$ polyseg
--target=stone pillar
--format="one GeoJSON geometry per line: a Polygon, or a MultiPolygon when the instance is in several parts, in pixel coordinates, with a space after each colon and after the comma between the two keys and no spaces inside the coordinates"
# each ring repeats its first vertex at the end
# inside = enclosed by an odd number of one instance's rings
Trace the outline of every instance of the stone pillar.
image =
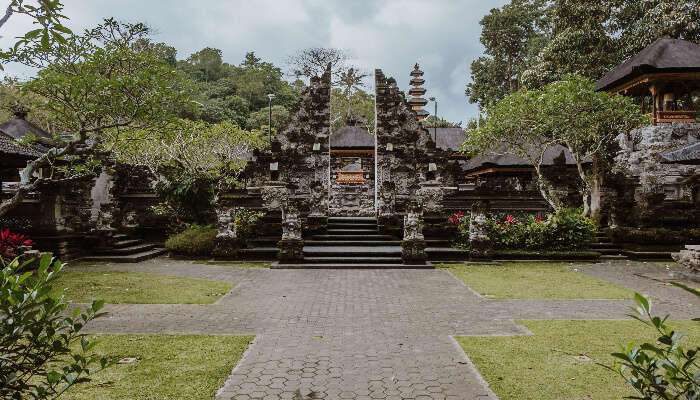
{"type": "Polygon", "coordinates": [[[215,247],[213,251],[213,255],[218,258],[233,259],[237,257],[238,251],[241,247],[242,244],[240,239],[237,234],[237,227],[235,222],[236,214],[236,210],[233,208],[227,208],[223,209],[217,209],[218,227],[219,232],[217,234],[215,241],[215,247]]]}
{"type": "Polygon", "coordinates": [[[310,212],[307,218],[305,228],[308,234],[312,235],[325,233],[328,222],[328,212],[329,208],[328,191],[327,185],[325,185],[317,181],[312,183],[311,187],[310,212]]]}
{"type": "Polygon", "coordinates": [[[304,259],[304,241],[302,238],[302,225],[297,207],[290,201],[289,205],[283,209],[282,222],[283,233],[282,238],[278,243],[279,251],[279,259],[280,263],[302,263],[304,259]]]}
{"type": "Polygon", "coordinates": [[[424,265],[427,257],[425,251],[426,243],[422,232],[423,226],[423,219],[422,210],[420,206],[416,204],[411,204],[404,218],[404,233],[402,243],[402,259],[404,264],[415,265],[424,265]]]}
{"type": "Polygon", "coordinates": [[[489,205],[488,201],[478,201],[472,204],[469,231],[469,237],[470,257],[479,259],[490,258],[492,254],[492,243],[490,238],[488,235],[488,219],[487,215],[489,210],[489,205]]]}

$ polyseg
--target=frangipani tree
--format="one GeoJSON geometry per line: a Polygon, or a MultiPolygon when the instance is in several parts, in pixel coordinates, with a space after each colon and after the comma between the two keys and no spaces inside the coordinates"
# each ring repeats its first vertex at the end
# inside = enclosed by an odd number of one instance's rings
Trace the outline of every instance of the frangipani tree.
{"type": "Polygon", "coordinates": [[[42,67],[38,76],[29,80],[22,88],[44,99],[37,106],[52,116],[52,122],[60,133],[54,139],[54,147],[37,159],[28,163],[21,175],[21,184],[13,197],[0,204],[0,217],[6,213],[42,183],[91,174],[100,165],[99,160],[109,155],[113,145],[119,142],[123,135],[136,129],[151,133],[161,131],[175,120],[175,113],[189,105],[189,93],[187,82],[160,57],[147,49],[135,50],[133,44],[148,35],[149,30],[144,24],[122,24],[110,19],[95,28],[70,37],[66,41],[47,48],[39,38],[37,44],[30,41],[15,55],[16,59],[28,65],[42,67]],[[67,163],[76,167],[54,175],[57,166],[67,163]],[[40,169],[49,169],[50,173],[37,177],[40,169]]]}
{"type": "Polygon", "coordinates": [[[230,121],[214,124],[201,121],[179,120],[158,136],[146,132],[135,132],[132,140],[119,142],[115,148],[115,153],[119,160],[134,165],[146,166],[158,179],[157,190],[163,199],[168,212],[173,213],[179,219],[205,222],[208,213],[219,194],[237,185],[239,176],[247,164],[248,158],[255,149],[260,149],[268,144],[266,136],[258,131],[246,131],[230,121]]]}
{"type": "Polygon", "coordinates": [[[549,136],[558,140],[569,149],[576,163],[578,173],[582,183],[584,214],[599,222],[601,205],[601,190],[606,174],[611,168],[618,148],[616,137],[650,122],[649,118],[642,115],[640,107],[632,102],[630,98],[619,95],[610,96],[607,92],[595,92],[594,81],[580,76],[570,75],[564,80],[550,84],[544,88],[544,101],[539,105],[549,136]]]}
{"type": "Polygon", "coordinates": [[[554,188],[544,175],[542,167],[546,151],[558,143],[558,139],[548,135],[545,117],[540,110],[540,104],[545,94],[537,89],[532,91],[519,91],[507,96],[496,104],[488,108],[485,121],[479,128],[469,131],[467,138],[461,147],[462,152],[472,155],[495,154],[511,154],[527,161],[533,166],[537,175],[537,186],[542,196],[554,210],[562,209],[562,202],[554,192],[554,188]]]}

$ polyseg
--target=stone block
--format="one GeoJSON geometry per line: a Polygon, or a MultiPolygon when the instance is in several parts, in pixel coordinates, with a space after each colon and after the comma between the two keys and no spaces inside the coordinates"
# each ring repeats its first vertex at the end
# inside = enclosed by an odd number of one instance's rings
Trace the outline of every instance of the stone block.
{"type": "Polygon", "coordinates": [[[426,243],[424,239],[411,239],[407,240],[403,240],[401,243],[402,247],[402,260],[404,264],[417,265],[424,265],[426,261],[426,254],[425,250],[426,246],[426,243]]]}
{"type": "Polygon", "coordinates": [[[280,263],[302,263],[304,259],[304,253],[303,249],[304,245],[304,240],[300,239],[283,239],[278,242],[278,246],[279,250],[278,257],[280,263]]]}

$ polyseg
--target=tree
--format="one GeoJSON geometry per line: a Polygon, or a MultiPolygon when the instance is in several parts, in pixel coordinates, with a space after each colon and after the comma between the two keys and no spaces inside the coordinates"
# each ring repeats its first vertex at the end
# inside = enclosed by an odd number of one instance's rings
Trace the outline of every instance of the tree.
{"type": "MultiPolygon", "coordinates": [[[[423,124],[423,128],[461,128],[461,122],[451,122],[433,115],[431,115],[424,119],[423,124]]],[[[476,126],[473,127],[476,128],[476,126]]]]}
{"type": "Polygon", "coordinates": [[[603,5],[592,8],[589,1],[577,0],[555,0],[548,11],[551,16],[552,33],[548,41],[522,74],[523,83],[529,88],[537,88],[562,79],[566,74],[574,74],[594,79],[600,79],[622,61],[614,39],[607,34],[606,24],[610,17],[611,9],[603,5]]]}
{"type": "Polygon", "coordinates": [[[341,71],[336,84],[342,88],[343,94],[345,97],[347,109],[347,119],[352,121],[352,97],[355,92],[362,89],[364,85],[363,80],[369,75],[358,71],[352,66],[345,71],[341,71]]]}
{"type": "Polygon", "coordinates": [[[20,263],[19,259],[6,261],[0,257],[0,331],[0,396],[8,400],[37,399],[55,399],[76,383],[88,381],[88,376],[114,363],[114,361],[94,354],[92,350],[97,343],[81,331],[85,325],[94,319],[106,315],[98,312],[103,307],[104,301],[94,301],[84,310],[77,308],[69,314],[62,292],[57,293],[54,286],[65,265],[48,254],[41,258],[37,271],[27,271],[28,262],[20,263]]]}
{"type": "Polygon", "coordinates": [[[331,119],[331,128],[333,132],[349,124],[360,123],[367,128],[368,132],[374,133],[374,108],[375,104],[374,95],[368,93],[362,90],[355,90],[348,99],[341,88],[336,87],[331,90],[331,99],[330,103],[331,119]]]}
{"type": "Polygon", "coordinates": [[[137,52],[132,49],[133,42],[146,36],[150,30],[142,24],[123,24],[109,19],[94,29],[68,39],[67,44],[45,49],[40,42],[37,47],[27,49],[20,58],[30,63],[47,66],[24,85],[22,89],[42,97],[43,102],[37,105],[52,116],[53,122],[61,134],[55,138],[56,145],[36,160],[29,162],[21,174],[21,183],[13,197],[0,204],[0,216],[4,215],[30,192],[36,190],[43,182],[64,180],[95,172],[93,168],[86,172],[86,165],[99,165],[99,159],[110,154],[110,145],[127,136],[134,128],[152,132],[165,128],[173,120],[176,111],[189,106],[187,86],[179,74],[150,51],[137,52]],[[55,166],[63,160],[70,160],[72,164],[81,163],[76,169],[59,171],[55,166]],[[43,167],[52,171],[40,178],[34,176],[43,167]]]}
{"type": "Polygon", "coordinates": [[[539,103],[543,93],[537,89],[530,91],[519,91],[507,96],[496,104],[487,108],[487,114],[481,126],[468,132],[467,138],[461,147],[462,152],[471,155],[482,155],[487,153],[510,154],[525,160],[533,166],[537,175],[537,186],[542,196],[555,211],[559,211],[562,207],[562,202],[556,194],[552,185],[544,175],[542,166],[545,153],[549,148],[558,143],[557,139],[549,136],[545,126],[542,122],[539,103]]]}
{"type": "Polygon", "coordinates": [[[636,54],[657,39],[662,38],[669,38],[680,39],[700,43],[700,5],[697,1],[677,0],[607,0],[612,10],[611,20],[608,26],[611,36],[618,37],[616,41],[621,59],[626,59],[636,54]]]}
{"type": "MultiPolygon", "coordinates": [[[[246,128],[253,130],[259,130],[266,134],[270,125],[270,116],[268,108],[263,108],[258,111],[251,113],[246,123],[246,128]]],[[[281,131],[286,125],[289,118],[289,111],[284,106],[278,105],[272,105],[272,129],[274,133],[281,131]]]]}
{"type": "Polygon", "coordinates": [[[478,103],[482,108],[495,103],[507,95],[518,90],[521,85],[521,75],[528,63],[543,40],[545,32],[548,28],[545,11],[545,1],[539,0],[515,0],[500,9],[495,8],[479,22],[482,27],[480,41],[484,45],[487,56],[480,57],[471,64],[471,81],[465,91],[471,103],[478,103]]]}
{"type": "Polygon", "coordinates": [[[582,76],[567,76],[565,80],[553,83],[543,89],[543,95],[539,103],[541,118],[549,135],[558,140],[569,149],[576,163],[578,173],[582,183],[584,214],[599,222],[601,205],[601,189],[608,171],[612,168],[618,147],[616,140],[618,135],[627,133],[636,128],[646,125],[650,122],[648,118],[642,115],[640,107],[630,99],[621,95],[609,96],[608,93],[595,91],[593,81],[582,76]],[[583,165],[590,161],[590,166],[583,165]]]}
{"type": "Polygon", "coordinates": [[[255,149],[262,149],[267,143],[266,137],[259,131],[245,131],[229,120],[218,124],[211,124],[201,121],[182,120],[174,124],[157,136],[146,132],[141,132],[141,141],[121,141],[116,144],[115,153],[119,160],[134,165],[140,165],[149,168],[153,175],[160,178],[155,190],[164,200],[165,208],[179,220],[190,221],[201,223],[205,222],[218,195],[238,184],[238,178],[248,161],[247,156],[255,149]]]}
{"type": "Polygon", "coordinates": [[[316,47],[300,50],[295,54],[288,57],[287,64],[294,76],[298,78],[303,77],[309,78],[322,76],[329,64],[332,66],[332,76],[339,77],[344,68],[344,64],[348,57],[344,50],[333,48],[324,48],[316,47]]]}
{"type": "Polygon", "coordinates": [[[63,36],[72,34],[71,30],[66,27],[62,24],[67,17],[61,14],[63,7],[59,0],[39,0],[35,1],[19,0],[11,0],[5,12],[4,16],[0,17],[0,29],[4,26],[13,14],[17,14],[26,15],[35,21],[40,27],[29,32],[19,39],[12,48],[5,51],[0,51],[0,70],[2,70],[2,63],[10,61],[15,61],[17,53],[28,45],[35,47],[38,42],[43,50],[47,50],[57,43],[66,44],[66,40],[63,36]]]}

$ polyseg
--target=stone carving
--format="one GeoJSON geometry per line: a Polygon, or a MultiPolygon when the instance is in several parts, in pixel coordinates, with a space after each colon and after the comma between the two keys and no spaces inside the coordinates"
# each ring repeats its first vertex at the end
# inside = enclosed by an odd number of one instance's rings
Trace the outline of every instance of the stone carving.
{"type": "Polygon", "coordinates": [[[327,188],[324,187],[324,185],[318,182],[311,183],[311,195],[310,212],[310,216],[316,217],[321,216],[326,216],[328,213],[328,201],[327,188]]]}
{"type": "Polygon", "coordinates": [[[287,205],[288,197],[288,191],[284,184],[280,182],[279,183],[273,182],[269,182],[261,188],[261,196],[264,207],[270,210],[282,210],[287,205]]]}
{"type": "Polygon", "coordinates": [[[411,207],[411,208],[404,217],[404,240],[424,239],[424,236],[422,232],[423,225],[422,218],[422,212],[419,212],[417,207],[411,207]]]}
{"type": "Polygon", "coordinates": [[[378,194],[377,203],[377,211],[380,217],[389,216],[394,215],[395,202],[395,198],[396,194],[394,190],[394,185],[390,182],[384,182],[381,187],[381,189],[378,194]]]}
{"type": "Polygon", "coordinates": [[[299,213],[296,207],[291,206],[283,211],[282,224],[283,231],[282,236],[282,240],[298,239],[302,239],[302,225],[301,221],[299,217],[299,213]]]}
{"type": "Polygon", "coordinates": [[[403,222],[404,228],[404,236],[402,242],[402,261],[406,264],[425,264],[426,260],[426,256],[425,249],[426,245],[422,231],[423,229],[423,221],[422,210],[419,204],[414,201],[409,206],[403,222]]]}
{"type": "Polygon", "coordinates": [[[240,239],[237,234],[237,227],[235,222],[236,214],[235,208],[217,209],[218,232],[215,241],[215,246],[212,254],[218,258],[235,258],[242,244],[240,239]]]}
{"type": "Polygon", "coordinates": [[[478,201],[472,204],[469,231],[469,244],[471,257],[480,258],[490,257],[492,250],[492,243],[490,238],[488,235],[488,220],[487,216],[489,208],[488,202],[484,201],[478,201]]]}
{"type": "Polygon", "coordinates": [[[438,182],[425,182],[421,184],[421,188],[418,192],[418,197],[425,213],[440,213],[442,210],[442,201],[444,196],[444,192],[441,186],[438,182]]]}
{"type": "Polygon", "coordinates": [[[687,268],[689,273],[695,275],[695,279],[700,279],[700,245],[687,245],[685,249],[677,253],[673,253],[672,256],[675,261],[687,268]]]}

